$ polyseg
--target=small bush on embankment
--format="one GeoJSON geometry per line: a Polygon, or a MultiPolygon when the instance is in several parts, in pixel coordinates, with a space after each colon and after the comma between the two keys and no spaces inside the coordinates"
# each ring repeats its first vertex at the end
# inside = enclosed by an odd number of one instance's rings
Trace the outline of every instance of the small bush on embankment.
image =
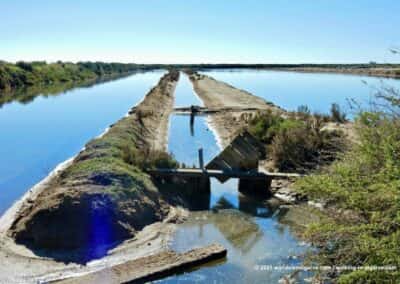
{"type": "Polygon", "coordinates": [[[340,275],[339,283],[398,283],[400,277],[400,119],[377,112],[364,112],[357,119],[357,129],[359,141],[343,158],[321,173],[303,178],[296,183],[297,190],[308,195],[309,199],[322,200],[337,209],[322,221],[311,226],[307,231],[306,235],[312,242],[320,247],[317,259],[320,263],[327,265],[374,266],[398,266],[396,271],[369,270],[345,271],[340,275]]]}
{"type": "Polygon", "coordinates": [[[267,151],[267,158],[272,159],[277,169],[281,171],[288,171],[305,172],[320,166],[325,165],[333,161],[339,152],[343,151],[345,144],[344,138],[341,132],[323,130],[323,121],[321,117],[312,115],[305,113],[294,113],[285,118],[271,112],[265,112],[260,114],[251,120],[249,126],[249,132],[266,145],[267,151]]]}

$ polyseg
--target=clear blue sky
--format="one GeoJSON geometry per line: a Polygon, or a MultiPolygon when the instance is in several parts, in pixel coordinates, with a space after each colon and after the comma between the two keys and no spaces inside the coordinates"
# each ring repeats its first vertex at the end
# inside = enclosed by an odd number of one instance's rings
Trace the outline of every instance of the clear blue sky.
{"type": "Polygon", "coordinates": [[[400,46],[400,0],[236,0],[117,0],[0,0],[0,59],[9,61],[26,60],[68,61],[91,60],[148,63],[204,63],[208,62],[275,63],[339,63],[376,61],[381,62],[398,62],[400,56],[393,55],[388,51],[390,47],[400,46]]]}

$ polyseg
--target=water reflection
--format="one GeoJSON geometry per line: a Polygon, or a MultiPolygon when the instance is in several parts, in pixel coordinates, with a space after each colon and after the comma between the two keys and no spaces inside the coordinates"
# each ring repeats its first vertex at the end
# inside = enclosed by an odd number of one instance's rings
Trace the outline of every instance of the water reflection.
{"type": "Polygon", "coordinates": [[[148,90],[157,83],[164,71],[157,71],[138,74],[109,82],[69,90],[64,96],[54,90],[55,94],[48,98],[40,95],[32,97],[30,93],[22,94],[12,103],[4,104],[0,111],[1,146],[0,151],[0,188],[1,192],[0,205],[0,215],[17,199],[31,187],[42,179],[58,164],[79,152],[88,141],[101,133],[111,124],[119,119],[134,105],[141,100],[148,90]],[[20,99],[26,103],[28,96],[35,99],[28,104],[17,103],[20,99]]]}
{"type": "Polygon", "coordinates": [[[193,91],[193,86],[188,77],[186,74],[181,72],[179,81],[175,91],[175,106],[178,107],[188,107],[192,105],[202,105],[202,103],[200,99],[196,96],[194,90],[193,91]]]}
{"type": "MultiPolygon", "coordinates": [[[[221,209],[216,212],[209,211],[193,212],[185,223],[179,226],[172,244],[172,248],[179,251],[185,251],[196,246],[202,246],[217,242],[227,248],[228,254],[226,262],[214,267],[203,267],[199,270],[191,272],[190,274],[174,276],[161,282],[195,281],[200,280],[210,282],[224,282],[228,281],[232,283],[277,283],[279,279],[291,271],[259,271],[254,268],[258,265],[301,265],[302,257],[308,247],[301,246],[291,234],[287,227],[279,225],[274,217],[255,217],[235,209],[221,209]]],[[[230,207],[230,203],[222,199],[218,204],[225,204],[230,207]]],[[[299,273],[299,279],[306,277],[307,273],[299,273]]]]}
{"type": "MultiPolygon", "coordinates": [[[[197,270],[185,274],[173,276],[159,281],[165,283],[187,282],[234,283],[277,283],[282,276],[292,273],[294,271],[270,270],[255,270],[256,265],[300,265],[302,261],[302,256],[308,249],[295,236],[284,222],[295,221],[298,211],[292,214],[290,210],[280,209],[280,203],[272,199],[256,198],[239,193],[239,183],[237,179],[231,179],[224,183],[220,183],[217,179],[211,177],[209,193],[207,193],[208,203],[200,202],[195,212],[191,212],[187,221],[179,225],[171,245],[172,249],[179,251],[186,251],[196,247],[205,246],[216,242],[221,244],[229,251],[225,262],[204,266],[197,270]]],[[[171,123],[169,137],[169,150],[174,153],[177,160],[186,165],[198,165],[197,154],[199,148],[203,148],[206,163],[221,152],[212,133],[208,128],[205,116],[193,117],[174,115],[170,118],[171,123]]],[[[179,92],[180,101],[185,101],[184,107],[196,103],[186,103],[193,100],[192,91],[186,86],[186,92],[179,92]]],[[[296,274],[300,283],[309,274],[302,272],[296,274]]],[[[192,203],[199,200],[196,196],[191,198],[192,203]]],[[[242,181],[241,186],[250,186],[242,181]]]]}
{"type": "Polygon", "coordinates": [[[136,74],[143,73],[143,71],[139,71],[134,73],[104,76],[99,78],[86,80],[78,82],[70,82],[53,84],[41,86],[30,86],[14,90],[7,92],[0,93],[0,108],[5,104],[14,102],[18,102],[24,104],[30,103],[39,96],[45,97],[46,98],[52,96],[58,96],[64,94],[68,91],[74,89],[90,88],[96,85],[119,79],[122,79],[131,75],[136,74]]]}
{"type": "Polygon", "coordinates": [[[243,89],[255,95],[263,98],[288,110],[295,111],[301,105],[308,105],[312,112],[329,113],[330,109],[332,103],[336,103],[351,116],[348,100],[353,99],[360,103],[365,103],[367,107],[371,96],[377,91],[370,86],[380,86],[383,84],[388,84],[400,89],[400,80],[395,79],[379,78],[364,76],[344,74],[331,74],[305,73],[248,69],[249,70],[216,70],[204,72],[206,74],[230,84],[238,88],[243,89]],[[362,82],[367,81],[368,85],[362,82]]]}
{"type": "Polygon", "coordinates": [[[198,116],[193,120],[193,124],[191,126],[190,116],[186,115],[179,115],[175,114],[170,117],[169,138],[168,148],[175,156],[176,160],[188,167],[199,167],[198,158],[198,150],[203,147],[204,151],[204,162],[207,163],[220,152],[220,149],[216,143],[215,137],[208,127],[205,116],[198,116]]]}

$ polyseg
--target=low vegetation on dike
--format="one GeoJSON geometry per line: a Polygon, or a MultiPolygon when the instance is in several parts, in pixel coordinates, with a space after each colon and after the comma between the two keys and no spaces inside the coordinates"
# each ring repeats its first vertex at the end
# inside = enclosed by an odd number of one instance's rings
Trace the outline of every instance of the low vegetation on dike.
{"type": "Polygon", "coordinates": [[[148,178],[143,171],[154,168],[176,168],[178,165],[173,156],[165,152],[161,151],[150,150],[147,146],[141,146],[140,139],[135,133],[136,129],[131,126],[132,122],[128,119],[124,119],[114,126],[110,130],[105,136],[93,140],[87,144],[84,151],[76,158],[74,163],[62,174],[61,179],[63,183],[74,182],[78,180],[89,178],[93,184],[101,185],[107,187],[107,191],[117,197],[135,195],[146,187],[152,188],[148,178]]]}
{"type": "Polygon", "coordinates": [[[82,177],[90,177],[94,183],[106,186],[110,188],[112,192],[130,192],[138,187],[137,181],[143,179],[145,170],[156,168],[176,168],[178,163],[171,154],[162,151],[152,150],[143,137],[143,131],[137,117],[140,111],[136,110],[136,114],[122,119],[112,126],[104,136],[94,139],[85,146],[85,150],[78,155],[74,162],[63,174],[60,179],[73,181],[78,180],[82,177]]]}
{"type": "MultiPolygon", "coordinates": [[[[114,124],[107,133],[90,141],[80,153],[76,156],[71,164],[59,173],[40,193],[37,197],[20,210],[19,214],[9,231],[9,235],[19,243],[23,243],[35,249],[49,248],[58,250],[73,249],[79,249],[88,250],[83,261],[94,258],[101,257],[106,250],[97,255],[95,247],[108,246],[132,237],[145,226],[163,219],[168,214],[170,207],[148,174],[144,173],[146,169],[157,167],[176,167],[177,163],[170,154],[159,151],[153,150],[152,140],[153,132],[149,130],[150,126],[156,127],[164,119],[164,115],[154,114],[145,118],[139,116],[140,110],[153,106],[154,101],[163,100],[167,101],[172,100],[170,93],[173,88],[166,88],[176,81],[176,73],[170,72],[163,76],[158,85],[151,90],[141,104],[131,110],[130,115],[123,118],[114,124]]],[[[66,256],[55,255],[64,261],[64,257],[70,257],[79,262],[71,255],[66,256]]]]}
{"type": "Polygon", "coordinates": [[[121,74],[135,71],[145,67],[141,65],[133,64],[90,62],[80,62],[75,64],[66,62],[49,63],[43,62],[24,62],[22,61],[15,64],[4,62],[0,62],[0,91],[9,91],[17,88],[42,85],[47,85],[59,83],[76,82],[92,79],[106,75],[121,74]]]}
{"type": "Polygon", "coordinates": [[[267,159],[272,160],[275,166],[279,171],[294,172],[307,172],[328,164],[334,161],[339,153],[344,151],[346,143],[343,133],[338,130],[330,130],[324,129],[324,125],[328,122],[345,122],[345,116],[337,105],[332,105],[332,116],[325,115],[311,114],[309,110],[306,106],[301,106],[297,112],[289,113],[287,117],[283,117],[270,111],[260,113],[249,121],[249,131],[266,146],[267,159]]]}
{"type": "Polygon", "coordinates": [[[340,159],[319,173],[301,179],[295,185],[296,189],[305,194],[312,200],[319,200],[327,204],[327,216],[318,223],[311,225],[304,234],[319,248],[318,254],[310,259],[323,265],[338,266],[362,266],[366,269],[352,270],[345,270],[336,275],[339,283],[398,283],[400,279],[400,93],[378,94],[379,103],[374,105],[373,111],[361,111],[355,122],[359,141],[340,159]],[[370,270],[366,268],[375,266],[379,268],[370,270]]]}

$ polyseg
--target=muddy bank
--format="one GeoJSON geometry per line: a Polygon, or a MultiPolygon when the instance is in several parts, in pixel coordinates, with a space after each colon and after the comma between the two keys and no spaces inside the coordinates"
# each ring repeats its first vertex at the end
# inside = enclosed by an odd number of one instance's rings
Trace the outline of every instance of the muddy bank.
{"type": "Polygon", "coordinates": [[[204,103],[205,107],[212,109],[220,109],[220,111],[210,114],[210,125],[216,133],[220,143],[223,148],[227,146],[232,140],[247,124],[250,119],[259,111],[269,110],[282,114],[284,110],[275,105],[249,93],[243,90],[238,89],[226,83],[216,80],[212,77],[196,73],[188,73],[189,77],[194,87],[196,93],[204,103]]]}
{"type": "MultiPolygon", "coordinates": [[[[169,214],[170,206],[163,199],[149,177],[140,170],[140,155],[165,149],[167,132],[168,118],[173,106],[173,93],[179,76],[178,72],[170,72],[161,79],[157,86],[152,89],[138,106],[132,109],[128,115],[110,127],[106,134],[89,142],[67,167],[48,180],[33,198],[26,199],[17,212],[15,218],[7,232],[8,236],[14,238],[20,243],[26,244],[34,250],[47,249],[80,249],[86,246],[106,246],[132,237],[146,225],[162,220],[169,214]]],[[[95,251],[85,257],[100,257],[95,251]]]]}

